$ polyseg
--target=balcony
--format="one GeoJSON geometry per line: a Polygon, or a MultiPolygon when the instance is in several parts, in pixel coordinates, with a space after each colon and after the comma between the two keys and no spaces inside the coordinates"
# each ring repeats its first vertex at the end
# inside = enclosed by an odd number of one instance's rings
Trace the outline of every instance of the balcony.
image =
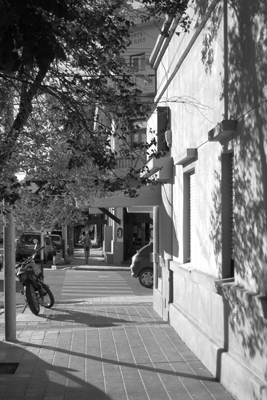
{"type": "Polygon", "coordinates": [[[117,158],[117,162],[116,169],[120,170],[124,170],[124,171],[130,168],[139,169],[143,167],[144,166],[144,162],[140,159],[135,159],[120,157],[121,158],[117,158]]]}
{"type": "Polygon", "coordinates": [[[153,177],[159,182],[164,183],[168,183],[172,181],[173,175],[173,158],[171,157],[160,157],[159,159],[153,158],[146,164],[148,171],[140,175],[143,177],[149,178],[153,177]]]}

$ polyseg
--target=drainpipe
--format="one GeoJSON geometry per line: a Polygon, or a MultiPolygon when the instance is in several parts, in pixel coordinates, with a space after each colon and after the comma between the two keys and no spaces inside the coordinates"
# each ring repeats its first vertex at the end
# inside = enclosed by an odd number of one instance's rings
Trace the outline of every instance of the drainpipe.
{"type": "Polygon", "coordinates": [[[228,0],[224,0],[224,119],[228,121],[228,111],[229,103],[228,105],[229,89],[229,85],[228,64],[228,0]]]}
{"type": "Polygon", "coordinates": [[[154,278],[154,288],[158,288],[158,274],[159,254],[159,206],[154,206],[153,209],[153,258],[154,272],[153,270],[154,278]]]}

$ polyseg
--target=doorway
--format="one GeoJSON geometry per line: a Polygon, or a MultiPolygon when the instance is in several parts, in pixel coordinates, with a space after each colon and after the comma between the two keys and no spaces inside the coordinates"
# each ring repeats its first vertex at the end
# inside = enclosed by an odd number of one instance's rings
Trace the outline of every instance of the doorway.
{"type": "Polygon", "coordinates": [[[128,213],[126,209],[124,209],[124,261],[130,260],[131,258],[136,252],[138,250],[150,242],[151,230],[152,227],[151,220],[149,213],[128,213]]]}

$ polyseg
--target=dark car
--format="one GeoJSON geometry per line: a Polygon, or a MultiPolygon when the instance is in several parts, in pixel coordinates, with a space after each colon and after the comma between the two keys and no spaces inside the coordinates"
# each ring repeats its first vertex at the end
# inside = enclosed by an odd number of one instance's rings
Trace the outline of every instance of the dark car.
{"type": "MultiPolygon", "coordinates": [[[[16,248],[16,260],[18,261],[22,259],[26,259],[28,257],[33,254],[35,245],[35,240],[37,240],[37,247],[41,247],[41,233],[37,231],[29,231],[23,233],[20,237],[17,243],[16,248]]],[[[46,264],[47,260],[52,259],[54,254],[54,250],[52,244],[51,238],[47,236],[44,236],[44,264],[46,264]]],[[[36,261],[40,260],[40,251],[36,257],[36,261]]]]}
{"type": "Polygon", "coordinates": [[[150,255],[153,251],[153,243],[151,242],[137,251],[135,255],[132,258],[132,262],[130,267],[131,271],[131,275],[136,278],[138,278],[141,285],[147,288],[152,288],[153,286],[153,262],[150,261],[150,255]]]}
{"type": "Polygon", "coordinates": [[[1,231],[0,234],[0,243],[3,243],[4,238],[3,231],[1,231]]]}
{"type": "Polygon", "coordinates": [[[62,248],[62,243],[61,236],[56,234],[52,234],[50,235],[49,235],[51,239],[52,243],[53,246],[55,250],[61,250],[62,248]]]}

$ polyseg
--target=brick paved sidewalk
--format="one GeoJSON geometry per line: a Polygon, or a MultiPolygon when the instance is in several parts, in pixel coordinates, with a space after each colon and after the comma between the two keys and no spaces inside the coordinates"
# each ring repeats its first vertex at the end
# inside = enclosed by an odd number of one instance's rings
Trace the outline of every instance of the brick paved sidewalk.
{"type": "Polygon", "coordinates": [[[0,400],[28,399],[41,400],[88,400],[172,400],[231,400],[230,396],[210,374],[196,357],[183,343],[173,329],[158,316],[152,305],[152,297],[127,297],[90,299],[82,303],[58,304],[52,309],[41,309],[39,316],[35,316],[27,310],[17,315],[17,343],[4,343],[4,318],[0,315],[0,364],[2,371],[0,375],[0,400]],[[14,375],[3,373],[6,363],[19,363],[14,375]]]}

